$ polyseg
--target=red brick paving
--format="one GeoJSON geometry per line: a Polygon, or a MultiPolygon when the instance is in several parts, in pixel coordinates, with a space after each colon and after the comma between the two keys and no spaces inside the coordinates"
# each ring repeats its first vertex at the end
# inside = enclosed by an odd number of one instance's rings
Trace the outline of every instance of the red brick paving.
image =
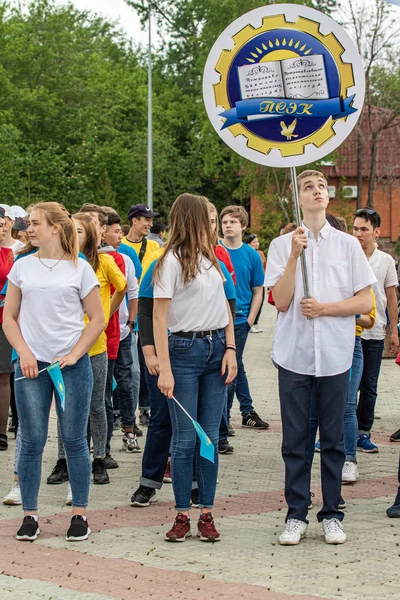
{"type": "Polygon", "coordinates": [[[24,544],[11,539],[7,544],[7,557],[0,558],[0,567],[4,575],[48,582],[70,590],[102,594],[125,600],[132,600],[133,596],[142,600],[160,600],[171,598],[183,600],[236,600],[244,598],[248,600],[309,600],[323,600],[318,596],[300,595],[293,596],[272,591],[265,587],[239,583],[227,583],[204,578],[207,574],[202,575],[178,570],[165,570],[153,567],[146,567],[138,562],[131,560],[98,557],[63,549],[50,549],[37,544],[24,544]]]}
{"type": "MultiPolygon", "coordinates": [[[[154,526],[170,525],[173,519],[174,513],[172,502],[161,502],[148,508],[119,507],[112,509],[89,511],[90,528],[94,532],[130,527],[139,529],[154,526]]],[[[215,512],[222,517],[230,517],[244,514],[251,515],[276,511],[286,507],[282,490],[266,492],[252,492],[217,498],[215,512]]],[[[363,480],[354,485],[347,485],[342,488],[347,500],[375,498],[386,496],[394,496],[398,486],[397,477],[363,480]]],[[[49,535],[64,535],[69,523],[70,513],[58,513],[53,516],[41,517],[40,522],[41,531],[49,535]]],[[[17,519],[1,521],[0,540],[13,536],[21,521],[20,515],[17,519]]],[[[315,495],[314,503],[321,502],[321,493],[318,485],[311,490],[315,495]]]]}

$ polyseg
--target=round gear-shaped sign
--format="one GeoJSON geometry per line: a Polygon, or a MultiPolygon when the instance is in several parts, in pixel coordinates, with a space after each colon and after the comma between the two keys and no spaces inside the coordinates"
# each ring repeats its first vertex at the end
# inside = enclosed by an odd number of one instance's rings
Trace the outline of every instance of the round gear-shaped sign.
{"type": "Polygon", "coordinates": [[[204,101],[210,121],[220,137],[238,154],[258,164],[275,167],[294,167],[317,161],[335,150],[349,135],[360,116],[365,94],[365,78],[361,58],[352,40],[340,25],[319,11],[301,5],[278,4],[262,7],[248,12],[229,25],[216,41],[207,59],[203,80],[204,101]]]}

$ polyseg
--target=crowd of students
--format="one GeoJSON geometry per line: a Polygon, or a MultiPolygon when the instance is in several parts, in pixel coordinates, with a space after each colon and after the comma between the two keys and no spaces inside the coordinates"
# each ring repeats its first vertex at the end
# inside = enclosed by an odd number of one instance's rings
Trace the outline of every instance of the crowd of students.
{"type": "MultiPolygon", "coordinates": [[[[182,193],[170,208],[168,235],[164,223],[152,221],[160,216],[143,204],[133,205],[127,214],[129,225],[123,230],[120,217],[113,208],[87,203],[73,216],[61,205],[50,201],[22,209],[0,205],[0,283],[4,307],[0,311],[0,450],[8,448],[7,423],[10,401],[17,440],[13,484],[3,503],[22,506],[25,516],[16,536],[20,540],[34,541],[40,533],[37,513],[43,449],[46,444],[50,409],[54,398],[58,424],[58,457],[47,484],[69,482],[66,503],[73,507],[66,540],[83,541],[91,534],[86,514],[90,481],[97,485],[110,483],[109,470],[119,467],[110,450],[114,427],[122,427],[122,451],[133,453],[141,452],[138,439],[144,434],[139,425],[148,426],[140,479],[131,499],[132,507],[146,507],[157,500],[163,482],[173,482],[176,516],[164,539],[181,543],[191,536],[190,509],[198,507],[197,534],[201,541],[220,541],[213,514],[219,454],[233,454],[230,415],[235,395],[239,401],[243,428],[268,429],[269,425],[255,410],[242,357],[249,332],[256,333],[266,287],[278,313],[272,357],[277,368],[283,430],[282,454],[285,465],[286,526],[279,540],[282,545],[296,545],[306,534],[311,501],[310,478],[314,451],[320,451],[323,507],[318,514],[327,543],[344,543],[342,483],[355,483],[359,478],[356,451],[379,452],[371,437],[379,373],[387,323],[391,324],[390,349],[393,355],[398,353],[397,276],[393,259],[376,247],[381,227],[378,212],[368,208],[356,212],[353,237],[345,232],[343,222],[325,212],[329,201],[326,178],[318,171],[305,171],[297,177],[303,220],[302,227],[290,226],[271,243],[266,259],[254,234],[243,240],[249,217],[241,205],[226,206],[218,217],[215,206],[205,197],[182,193]],[[200,424],[213,445],[213,462],[200,454],[200,442],[189,416],[200,424]],[[65,407],[46,369],[59,360],[65,384],[65,407]],[[311,295],[305,299],[299,257],[305,251],[311,295]]],[[[387,515],[400,517],[400,492],[387,515]]]]}

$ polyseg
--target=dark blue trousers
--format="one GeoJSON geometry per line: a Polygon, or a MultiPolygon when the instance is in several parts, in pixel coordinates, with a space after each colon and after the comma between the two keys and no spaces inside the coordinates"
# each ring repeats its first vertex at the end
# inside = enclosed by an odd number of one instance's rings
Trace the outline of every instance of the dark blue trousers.
{"type": "Polygon", "coordinates": [[[338,375],[327,377],[316,377],[294,373],[279,366],[279,390],[283,431],[282,454],[285,465],[285,497],[288,507],[287,519],[296,519],[307,522],[307,516],[310,492],[311,467],[308,454],[309,437],[310,405],[312,394],[315,393],[318,420],[320,431],[321,453],[321,481],[323,500],[323,506],[317,515],[318,521],[327,518],[343,519],[344,515],[338,508],[340,496],[342,470],[345,458],[343,441],[344,417],[348,391],[349,371],[338,375]]]}

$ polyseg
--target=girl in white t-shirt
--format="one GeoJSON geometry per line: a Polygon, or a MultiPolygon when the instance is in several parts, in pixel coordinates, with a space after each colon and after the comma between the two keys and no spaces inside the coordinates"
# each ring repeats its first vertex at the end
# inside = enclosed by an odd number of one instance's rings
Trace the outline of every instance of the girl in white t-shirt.
{"type": "Polygon", "coordinates": [[[218,443],[219,429],[226,396],[225,388],[236,376],[236,354],[232,316],[225,297],[222,272],[213,250],[213,240],[208,211],[208,201],[204,198],[183,193],[173,204],[170,214],[170,235],[163,255],[155,266],[153,278],[154,286],[154,340],[160,368],[158,387],[168,398],[173,433],[171,459],[172,478],[177,514],[172,528],[166,535],[166,541],[181,542],[191,536],[189,514],[193,472],[193,460],[195,459],[199,492],[200,517],[198,523],[198,535],[202,541],[218,541],[220,536],[215,527],[212,514],[218,470],[218,443]],[[214,463],[200,457],[198,440],[191,421],[172,399],[174,395],[193,418],[198,421],[214,445],[214,463]],[[168,338],[168,328],[171,334],[168,338]]]}
{"type": "Polygon", "coordinates": [[[9,284],[5,303],[3,328],[9,341],[19,355],[15,373],[15,394],[21,432],[21,450],[18,469],[24,515],[23,523],[17,534],[16,539],[34,541],[40,532],[37,515],[37,504],[41,473],[42,454],[47,438],[49,414],[54,393],[57,413],[68,462],[69,477],[73,496],[72,518],[66,540],[71,541],[86,540],[90,532],[85,515],[88,498],[91,466],[86,436],[93,376],[87,351],[99,336],[105,325],[96,276],[90,265],[78,256],[78,240],[75,226],[68,212],[58,202],[38,203],[31,211],[28,232],[32,247],[38,247],[38,251],[15,262],[8,276],[9,284]],[[55,361],[59,361],[64,381],[65,393],[65,410],[61,409],[60,398],[47,371],[40,372],[55,361]],[[89,323],[85,329],[84,312],[88,315],[89,323]]]}

